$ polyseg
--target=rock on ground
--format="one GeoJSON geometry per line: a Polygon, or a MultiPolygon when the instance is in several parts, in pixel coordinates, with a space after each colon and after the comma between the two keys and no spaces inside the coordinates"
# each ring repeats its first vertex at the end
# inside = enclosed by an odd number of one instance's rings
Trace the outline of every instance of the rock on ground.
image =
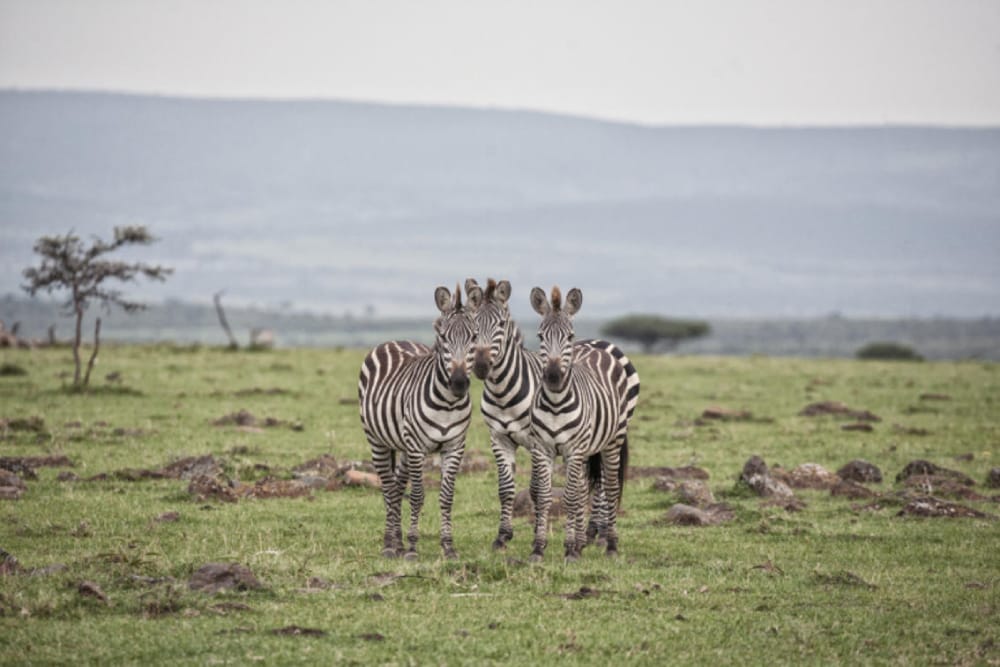
{"type": "Polygon", "coordinates": [[[881,470],[875,465],[860,459],[855,459],[844,465],[837,471],[837,475],[843,480],[866,483],[881,483],[883,478],[881,470]]]}
{"type": "Polygon", "coordinates": [[[739,479],[740,483],[744,484],[759,496],[767,498],[794,498],[794,494],[790,487],[783,482],[772,477],[765,462],[761,457],[753,455],[745,464],[739,479]]]}

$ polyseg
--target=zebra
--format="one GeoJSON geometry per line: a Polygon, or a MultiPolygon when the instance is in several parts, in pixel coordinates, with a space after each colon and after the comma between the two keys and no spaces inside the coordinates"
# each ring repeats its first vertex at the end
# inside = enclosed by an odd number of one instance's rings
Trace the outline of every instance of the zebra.
{"type": "MultiPolygon", "coordinates": [[[[494,549],[504,549],[513,536],[512,516],[515,493],[515,453],[519,445],[529,449],[531,436],[530,409],[541,380],[542,362],[538,354],[525,348],[522,333],[511,317],[508,304],[512,289],[508,281],[488,279],[484,290],[470,277],[465,283],[469,305],[474,311],[474,320],[477,331],[477,344],[472,368],[475,375],[485,383],[480,409],[490,432],[491,448],[497,465],[500,520],[497,535],[492,545],[494,549]]],[[[587,540],[592,541],[604,532],[606,510],[603,493],[600,489],[600,456],[593,456],[588,467],[594,487],[594,507],[587,530],[587,540]]],[[[601,345],[601,341],[578,341],[576,345],[601,345]]],[[[533,484],[529,492],[534,503],[536,490],[533,484]]]]}
{"type": "Polygon", "coordinates": [[[590,457],[600,455],[601,478],[607,506],[606,555],[613,558],[618,552],[617,516],[628,453],[627,429],[638,399],[640,382],[637,371],[622,351],[610,343],[599,341],[587,346],[574,345],[572,318],[582,306],[582,292],[575,287],[567,293],[564,308],[559,287],[553,287],[550,301],[540,287],[534,287],[530,294],[531,306],[542,318],[539,329],[541,370],[541,387],[535,394],[530,415],[532,438],[532,485],[536,488],[535,531],[531,561],[542,561],[547,542],[548,513],[551,502],[551,476],[555,456],[560,453],[566,462],[567,478],[563,501],[566,514],[565,557],[567,561],[577,560],[585,543],[583,502],[587,494],[585,468],[590,457]]]}
{"type": "Polygon", "coordinates": [[[437,287],[434,297],[441,314],[434,323],[436,340],[433,348],[411,341],[388,342],[375,347],[364,359],[360,372],[358,391],[361,421],[371,449],[373,462],[380,479],[386,517],[382,556],[416,559],[419,517],[424,499],[423,474],[424,459],[429,453],[440,452],[442,460],[440,498],[441,519],[440,542],[446,558],[458,558],[453,543],[451,518],[455,481],[464,452],[466,433],[470,423],[471,411],[468,370],[471,366],[476,335],[469,310],[463,306],[459,289],[457,285],[453,296],[446,287],[437,287]],[[411,516],[407,536],[409,547],[404,555],[401,528],[401,503],[409,481],[411,516]]]}

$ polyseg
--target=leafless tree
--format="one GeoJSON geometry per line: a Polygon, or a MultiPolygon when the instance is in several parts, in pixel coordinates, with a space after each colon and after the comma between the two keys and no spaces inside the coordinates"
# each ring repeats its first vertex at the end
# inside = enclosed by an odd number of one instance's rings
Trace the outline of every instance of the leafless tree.
{"type": "Polygon", "coordinates": [[[107,313],[114,304],[129,313],[144,309],[145,304],[125,299],[121,291],[107,287],[103,284],[110,279],[126,282],[134,281],[141,275],[153,280],[162,281],[174,271],[170,268],[139,263],[130,263],[108,259],[105,256],[125,246],[134,245],[148,245],[157,240],[142,226],[127,226],[114,228],[114,241],[107,242],[95,237],[89,246],[71,231],[64,236],[43,236],[36,241],[33,251],[42,257],[41,266],[26,268],[22,273],[27,282],[21,287],[34,297],[40,290],[50,293],[67,289],[70,293],[63,306],[67,314],[75,315],[75,334],[72,345],[75,365],[74,386],[84,387],[89,383],[90,372],[97,357],[100,343],[100,318],[96,319],[93,351],[88,363],[85,375],[81,379],[81,366],[80,349],[82,337],[82,324],[84,313],[92,303],[99,303],[107,313]]]}

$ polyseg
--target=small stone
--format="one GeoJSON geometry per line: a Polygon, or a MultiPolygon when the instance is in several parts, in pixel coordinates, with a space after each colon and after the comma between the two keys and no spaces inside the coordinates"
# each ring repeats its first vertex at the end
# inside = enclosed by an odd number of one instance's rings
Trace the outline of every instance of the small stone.
{"type": "Polygon", "coordinates": [[[343,476],[344,484],[348,486],[356,486],[372,488],[381,488],[380,480],[377,474],[350,469],[345,471],[343,476]]]}

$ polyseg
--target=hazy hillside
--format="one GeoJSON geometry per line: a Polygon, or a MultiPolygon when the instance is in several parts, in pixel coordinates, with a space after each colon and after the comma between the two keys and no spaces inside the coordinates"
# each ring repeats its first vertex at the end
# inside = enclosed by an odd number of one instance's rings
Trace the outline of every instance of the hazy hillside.
{"type": "Polygon", "coordinates": [[[145,297],[205,300],[224,287],[234,303],[294,304],[332,313],[422,314],[431,311],[433,286],[475,276],[507,277],[514,283],[516,311],[524,314],[531,285],[574,284],[584,289],[586,314],[600,317],[636,309],[698,315],[817,315],[834,311],[864,315],[981,315],[996,312],[1000,297],[1000,131],[917,128],[822,129],[650,128],[525,112],[383,106],[335,102],[211,101],[99,94],[0,92],[0,293],[15,291],[37,235],[68,231],[107,234],[113,225],[146,223],[164,240],[142,256],[178,269],[165,286],[139,289],[145,297]]]}
{"type": "MultiPolygon", "coordinates": [[[[893,341],[910,345],[927,359],[979,359],[1000,361],[1000,318],[960,319],[854,319],[834,315],[819,318],[760,320],[713,318],[709,336],[684,343],[675,351],[680,354],[800,356],[805,357],[852,357],[863,344],[879,341],[893,341]]],[[[252,308],[226,307],[227,318],[240,344],[247,345],[252,328],[271,328],[279,347],[314,346],[342,346],[365,347],[386,340],[404,338],[432,343],[431,316],[409,318],[349,317],[252,308]]],[[[197,343],[222,346],[227,342],[213,307],[173,301],[130,315],[118,311],[101,315],[104,340],[131,342],[170,341],[179,344],[197,343]]],[[[0,319],[9,327],[19,322],[22,337],[45,341],[49,326],[55,325],[57,338],[64,341],[71,338],[73,319],[60,313],[57,303],[10,295],[0,296],[0,319]]],[[[575,325],[579,338],[599,337],[603,320],[580,317],[575,325]]],[[[539,318],[533,314],[517,321],[530,347],[538,346],[533,334],[539,318]]],[[[93,329],[93,312],[84,321],[88,337],[93,329]]],[[[628,340],[616,341],[628,351],[639,349],[628,340]]]]}

